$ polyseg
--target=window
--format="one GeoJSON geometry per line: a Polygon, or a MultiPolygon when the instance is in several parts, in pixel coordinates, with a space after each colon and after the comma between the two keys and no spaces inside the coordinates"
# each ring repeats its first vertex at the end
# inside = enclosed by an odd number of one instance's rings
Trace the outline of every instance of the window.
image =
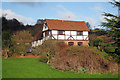
{"type": "Polygon", "coordinates": [[[60,35],[64,35],[65,31],[59,30],[61,31],[58,31],[59,36],[60,35]]]}
{"type": "Polygon", "coordinates": [[[84,42],[78,42],[78,44],[80,47],[83,43],[84,42]]]}
{"type": "Polygon", "coordinates": [[[77,35],[83,35],[83,31],[77,31],[77,35]]]}
{"type": "Polygon", "coordinates": [[[68,46],[73,46],[74,44],[74,42],[68,42],[68,46]]]}

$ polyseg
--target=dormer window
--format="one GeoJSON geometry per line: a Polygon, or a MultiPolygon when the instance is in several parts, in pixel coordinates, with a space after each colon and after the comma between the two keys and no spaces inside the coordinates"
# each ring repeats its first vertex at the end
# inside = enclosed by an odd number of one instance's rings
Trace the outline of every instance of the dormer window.
{"type": "Polygon", "coordinates": [[[58,33],[60,35],[64,35],[65,33],[65,31],[61,30],[59,30],[58,33]]]}
{"type": "Polygon", "coordinates": [[[83,31],[77,31],[77,35],[83,35],[83,31]]]}

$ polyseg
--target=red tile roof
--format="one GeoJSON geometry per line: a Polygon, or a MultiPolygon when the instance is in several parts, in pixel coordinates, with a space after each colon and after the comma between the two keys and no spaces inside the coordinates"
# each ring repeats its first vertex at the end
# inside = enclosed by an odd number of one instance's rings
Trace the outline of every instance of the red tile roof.
{"type": "Polygon", "coordinates": [[[73,21],[61,20],[49,19],[45,19],[45,20],[47,24],[49,29],[52,30],[69,30],[82,31],[89,31],[88,27],[87,26],[84,21],[73,21]]]}

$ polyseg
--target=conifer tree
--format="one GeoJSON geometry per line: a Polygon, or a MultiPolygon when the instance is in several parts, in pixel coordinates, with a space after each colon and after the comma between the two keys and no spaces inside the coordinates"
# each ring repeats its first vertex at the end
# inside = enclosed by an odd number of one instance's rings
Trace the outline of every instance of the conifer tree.
{"type": "MultiPolygon", "coordinates": [[[[104,12],[103,15],[105,16],[105,20],[107,21],[103,22],[102,21],[102,26],[105,27],[111,28],[110,29],[110,31],[108,31],[109,36],[111,36],[115,41],[116,39],[117,47],[119,48],[116,48],[116,52],[119,56],[120,54],[120,17],[119,13],[120,15],[119,11],[118,11],[118,15],[116,15],[109,13],[104,12]]],[[[110,2],[113,6],[114,4],[114,7],[120,8],[120,2],[113,0],[114,1],[110,2]]]]}

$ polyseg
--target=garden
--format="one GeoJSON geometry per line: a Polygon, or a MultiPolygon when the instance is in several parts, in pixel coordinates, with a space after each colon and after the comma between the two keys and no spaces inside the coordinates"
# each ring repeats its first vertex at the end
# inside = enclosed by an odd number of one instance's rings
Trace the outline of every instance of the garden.
{"type": "MultiPolygon", "coordinates": [[[[29,25],[24,25],[15,19],[9,20],[8,20],[4,17],[0,18],[2,19],[2,71],[2,77],[5,78],[118,78],[118,72],[120,61],[120,17],[114,15],[109,13],[104,13],[105,18],[107,22],[102,22],[101,25],[103,27],[107,27],[108,29],[109,30],[95,29],[94,30],[90,29],[89,36],[89,45],[87,46],[70,46],[66,45],[63,41],[53,40],[50,39],[45,41],[43,44],[34,48],[31,48],[31,42],[42,38],[42,25],[37,23],[33,26],[29,25]],[[35,57],[24,57],[28,55],[32,55],[35,57]],[[111,19],[106,18],[111,16],[111,19]]],[[[120,6],[120,3],[116,1],[110,4],[112,4],[115,6],[120,6]]]]}

